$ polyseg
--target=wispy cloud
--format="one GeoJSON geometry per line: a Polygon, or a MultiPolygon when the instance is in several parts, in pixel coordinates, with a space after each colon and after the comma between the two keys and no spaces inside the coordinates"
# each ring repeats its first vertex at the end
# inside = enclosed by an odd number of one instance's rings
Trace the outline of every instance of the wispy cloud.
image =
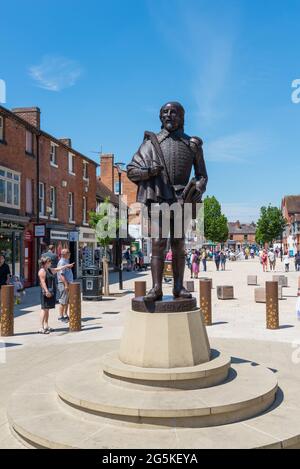
{"type": "Polygon", "coordinates": [[[234,221],[238,220],[243,223],[249,223],[253,221],[257,221],[259,217],[260,206],[264,204],[251,204],[245,203],[238,202],[234,203],[222,203],[222,211],[227,217],[229,221],[234,221]]]}
{"type": "Polygon", "coordinates": [[[82,73],[82,69],[76,61],[61,56],[47,55],[42,58],[41,62],[37,65],[33,65],[29,67],[29,73],[38,86],[44,89],[57,92],[74,85],[82,73]]]}
{"type": "Polygon", "coordinates": [[[267,144],[266,140],[257,133],[255,132],[246,131],[225,136],[208,143],[205,146],[205,156],[208,160],[216,162],[239,162],[241,163],[249,161],[253,155],[258,156],[266,150],[267,144]]]}

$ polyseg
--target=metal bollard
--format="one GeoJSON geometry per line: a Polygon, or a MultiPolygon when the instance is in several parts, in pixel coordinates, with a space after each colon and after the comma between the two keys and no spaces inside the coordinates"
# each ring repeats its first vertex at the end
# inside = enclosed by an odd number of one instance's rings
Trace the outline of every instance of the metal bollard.
{"type": "Polygon", "coordinates": [[[211,290],[211,282],[208,280],[200,280],[199,286],[200,294],[200,308],[204,318],[205,325],[212,325],[212,311],[211,290]]]}
{"type": "Polygon", "coordinates": [[[278,291],[278,282],[274,281],[267,281],[266,284],[266,325],[267,329],[279,329],[279,314],[278,291]]]}
{"type": "Polygon", "coordinates": [[[81,330],[81,290],[79,282],[72,282],[69,287],[69,324],[69,332],[76,332],[81,330]]]}
{"type": "Polygon", "coordinates": [[[1,336],[5,337],[14,336],[14,285],[3,285],[1,288],[1,336]]]}
{"type": "Polygon", "coordinates": [[[135,297],[141,297],[146,295],[146,281],[135,281],[135,297]]]}

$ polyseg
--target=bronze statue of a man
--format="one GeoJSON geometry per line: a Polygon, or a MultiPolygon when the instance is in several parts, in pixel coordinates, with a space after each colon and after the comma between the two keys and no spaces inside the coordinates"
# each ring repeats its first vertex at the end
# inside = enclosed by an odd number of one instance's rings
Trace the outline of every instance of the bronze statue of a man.
{"type": "MultiPolygon", "coordinates": [[[[127,167],[127,173],[129,178],[138,185],[137,201],[149,207],[152,203],[167,203],[171,205],[176,202],[182,202],[183,193],[189,182],[192,168],[194,167],[195,179],[195,186],[191,202],[201,202],[202,195],[205,191],[207,182],[207,176],[202,147],[203,141],[197,137],[190,137],[184,133],[184,107],[177,102],[167,102],[160,110],[161,130],[157,135],[146,131],[144,141],[130,163],[127,167]]],[[[174,219],[171,219],[170,234],[170,240],[172,252],[172,266],[174,281],[173,294],[175,298],[190,298],[191,294],[183,287],[183,281],[185,265],[185,248],[184,232],[181,238],[174,237],[174,219]]],[[[162,284],[165,253],[168,238],[161,237],[161,233],[157,238],[152,239],[152,251],[151,266],[153,286],[146,296],[144,300],[153,301],[162,300],[162,284]]]]}

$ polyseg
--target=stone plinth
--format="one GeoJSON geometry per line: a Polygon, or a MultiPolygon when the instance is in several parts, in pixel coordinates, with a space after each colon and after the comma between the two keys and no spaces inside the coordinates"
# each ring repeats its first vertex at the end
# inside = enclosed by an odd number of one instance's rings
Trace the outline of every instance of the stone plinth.
{"type": "Polygon", "coordinates": [[[186,281],[184,282],[184,286],[187,290],[188,291],[192,293],[196,291],[195,290],[194,281],[192,280],[190,281],[186,281]]]}
{"type": "Polygon", "coordinates": [[[193,366],[210,361],[210,348],[205,326],[204,321],[199,309],[193,311],[181,312],[166,312],[151,314],[138,311],[127,311],[125,318],[125,324],[120,346],[119,357],[122,362],[127,364],[141,367],[168,368],[193,366]]]}
{"type": "Polygon", "coordinates": [[[132,299],[132,310],[137,312],[158,313],[170,313],[185,312],[190,311],[196,308],[196,298],[186,298],[188,299],[181,298],[175,299],[171,296],[165,296],[162,301],[154,301],[156,302],[149,301],[145,301],[143,297],[136,297],[132,299]]]}
{"type": "Polygon", "coordinates": [[[234,299],[234,290],[233,286],[217,286],[217,295],[218,299],[226,300],[229,299],[234,299]]]}
{"type": "MultiPolygon", "coordinates": [[[[254,290],[255,298],[255,302],[260,303],[266,303],[266,292],[264,287],[259,287],[254,290]]],[[[281,300],[283,299],[282,290],[282,286],[278,285],[278,299],[281,300]]]]}
{"type": "Polygon", "coordinates": [[[272,279],[274,280],[272,281],[278,282],[279,285],[283,287],[288,287],[288,278],[286,276],[282,275],[273,275],[272,279]]]}
{"type": "Polygon", "coordinates": [[[248,275],[247,278],[247,285],[250,285],[248,286],[252,285],[256,286],[257,284],[257,276],[255,275],[248,275]]]}

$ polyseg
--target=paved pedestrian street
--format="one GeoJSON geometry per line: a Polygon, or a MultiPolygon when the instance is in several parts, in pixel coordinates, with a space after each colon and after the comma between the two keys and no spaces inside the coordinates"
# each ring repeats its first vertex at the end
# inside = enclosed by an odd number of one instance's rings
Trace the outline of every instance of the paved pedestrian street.
{"type": "MultiPolygon", "coordinates": [[[[300,444],[300,426],[300,422],[293,417],[293,405],[298,405],[293,399],[293,391],[300,386],[300,323],[296,316],[297,287],[299,275],[294,271],[288,273],[288,287],[283,288],[283,299],[279,301],[280,321],[280,328],[276,330],[266,330],[266,304],[254,302],[254,286],[247,286],[247,275],[258,275],[258,286],[264,286],[265,281],[272,279],[273,272],[263,273],[259,260],[228,262],[226,272],[216,272],[214,263],[210,262],[205,276],[213,280],[212,300],[213,325],[206,328],[212,347],[227,353],[237,360],[256,362],[273,370],[281,386],[285,386],[285,397],[291,396],[288,406],[280,405],[278,427],[256,429],[253,445],[282,445],[284,440],[288,446],[300,444]],[[232,285],[234,289],[234,300],[217,300],[217,285],[232,285]]],[[[15,336],[1,339],[0,360],[0,448],[24,448],[23,444],[11,433],[7,419],[7,406],[12,393],[22,385],[39,378],[49,375],[49,381],[58,372],[80,362],[99,357],[109,351],[117,349],[123,328],[124,314],[129,309],[134,289],[134,280],[147,280],[147,288],[151,287],[150,271],[141,273],[124,273],[124,289],[122,293],[118,290],[117,274],[111,273],[111,296],[97,302],[89,301],[82,301],[82,331],[70,333],[66,324],[61,324],[58,320],[57,310],[50,313],[50,326],[56,330],[48,335],[41,335],[37,333],[39,326],[39,288],[28,289],[22,304],[15,307],[15,336]]],[[[216,442],[214,446],[227,447],[235,445],[251,444],[240,440],[232,425],[234,441],[228,436],[216,442]]],[[[204,429],[207,433],[207,438],[203,440],[204,447],[210,447],[209,435],[214,431],[214,427],[204,429]]],[[[172,285],[165,283],[164,295],[171,294],[172,285]]],[[[283,274],[283,267],[278,260],[276,274],[283,274]]],[[[196,290],[194,294],[198,302],[199,288],[199,281],[195,280],[196,290]]],[[[189,281],[189,272],[186,268],[185,277],[189,281]]],[[[251,425],[251,419],[241,425],[251,425]]]]}

